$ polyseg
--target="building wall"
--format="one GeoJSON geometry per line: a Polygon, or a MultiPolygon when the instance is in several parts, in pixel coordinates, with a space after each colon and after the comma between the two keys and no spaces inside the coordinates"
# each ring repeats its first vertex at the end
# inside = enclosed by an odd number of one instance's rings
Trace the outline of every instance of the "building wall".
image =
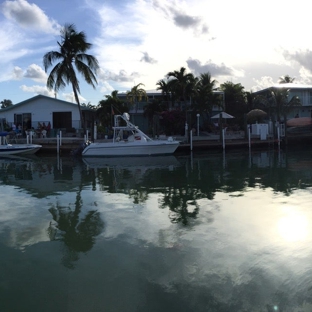
{"type": "Polygon", "coordinates": [[[79,110],[77,104],[68,103],[53,98],[45,97],[34,97],[34,98],[19,104],[13,105],[14,106],[7,109],[0,109],[0,118],[5,118],[7,123],[10,125],[14,122],[14,114],[20,114],[31,113],[31,121],[32,127],[36,128],[38,123],[49,122],[51,123],[51,127],[53,128],[53,112],[72,112],[72,118],[73,124],[75,121],[79,122],[80,118],[79,110]]]}

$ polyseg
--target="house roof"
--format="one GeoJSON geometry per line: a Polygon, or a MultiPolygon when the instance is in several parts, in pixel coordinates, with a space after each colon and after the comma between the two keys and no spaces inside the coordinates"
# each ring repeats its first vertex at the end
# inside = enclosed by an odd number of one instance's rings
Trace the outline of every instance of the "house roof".
{"type": "Polygon", "coordinates": [[[259,90],[253,93],[262,93],[269,90],[274,89],[280,89],[285,88],[293,90],[306,89],[304,90],[311,89],[312,92],[312,85],[301,84],[293,83],[279,83],[275,84],[270,87],[260,90],[259,90]]]}
{"type": "MultiPolygon", "coordinates": [[[[2,112],[4,111],[8,111],[17,107],[17,106],[21,106],[26,105],[26,104],[38,99],[47,99],[51,101],[55,101],[60,102],[66,105],[78,107],[76,103],[69,102],[55,98],[39,94],[39,95],[33,97],[16,104],[14,104],[5,108],[1,109],[0,110],[2,112]]],[[[81,106],[82,111],[83,110],[90,111],[91,109],[85,106],[81,106]]]]}

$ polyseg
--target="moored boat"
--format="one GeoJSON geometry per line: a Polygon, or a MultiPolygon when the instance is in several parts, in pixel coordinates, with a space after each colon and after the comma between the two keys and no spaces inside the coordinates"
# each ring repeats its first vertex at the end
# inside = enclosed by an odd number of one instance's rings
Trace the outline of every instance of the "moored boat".
{"type": "Polygon", "coordinates": [[[161,155],[173,154],[179,145],[179,142],[170,137],[166,140],[153,140],[129,121],[129,113],[125,113],[122,115],[115,115],[114,118],[113,137],[111,141],[101,142],[87,143],[82,152],[82,156],[97,156],[101,157],[124,156],[138,156],[161,155]]]}
{"type": "Polygon", "coordinates": [[[42,146],[37,144],[9,144],[6,139],[7,135],[7,133],[6,132],[2,132],[1,134],[0,132],[0,140],[1,138],[0,145],[0,156],[5,155],[14,155],[21,154],[23,155],[28,154],[33,154],[37,152],[42,146]]]}
{"type": "Polygon", "coordinates": [[[300,117],[296,118],[288,119],[286,123],[288,127],[302,127],[312,125],[312,118],[310,117],[300,117]]]}
{"type": "Polygon", "coordinates": [[[0,157],[1,155],[5,155],[28,154],[33,154],[37,152],[42,146],[41,145],[33,144],[6,144],[4,145],[0,145],[0,157]]]}

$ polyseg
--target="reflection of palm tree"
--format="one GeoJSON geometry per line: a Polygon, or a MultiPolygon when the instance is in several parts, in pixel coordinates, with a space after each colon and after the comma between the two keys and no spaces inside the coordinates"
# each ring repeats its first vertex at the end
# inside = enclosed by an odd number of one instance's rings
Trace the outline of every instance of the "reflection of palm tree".
{"type": "Polygon", "coordinates": [[[199,206],[196,200],[199,196],[199,198],[203,197],[199,193],[197,189],[191,188],[187,189],[183,188],[180,189],[176,188],[170,188],[166,194],[165,193],[163,199],[162,208],[169,207],[170,211],[172,212],[169,217],[173,223],[178,223],[180,222],[187,226],[190,218],[195,219],[199,212],[199,206]],[[190,207],[192,207],[193,211],[189,211],[190,207]]]}
{"type": "MultiPolygon", "coordinates": [[[[69,268],[74,268],[73,262],[79,260],[79,253],[81,252],[85,253],[91,249],[95,242],[95,237],[102,232],[104,225],[103,221],[101,219],[99,212],[95,211],[90,211],[82,218],[80,217],[82,204],[81,193],[80,189],[77,194],[74,211],[69,208],[71,207],[64,207],[57,205],[49,209],[49,210],[53,217],[53,220],[57,222],[56,231],[61,231],[59,239],[55,232],[52,239],[63,241],[66,247],[65,254],[62,261],[65,266],[69,268]]],[[[48,231],[51,232],[51,225],[48,231]]]]}

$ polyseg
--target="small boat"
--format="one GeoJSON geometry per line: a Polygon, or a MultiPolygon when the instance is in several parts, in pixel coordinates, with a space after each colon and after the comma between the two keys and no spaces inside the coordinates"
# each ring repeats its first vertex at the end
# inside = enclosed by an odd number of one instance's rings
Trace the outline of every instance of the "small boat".
{"type": "Polygon", "coordinates": [[[42,146],[41,145],[33,144],[6,144],[4,145],[0,145],[0,156],[5,155],[9,155],[24,154],[22,155],[29,154],[33,154],[37,152],[42,146]]]}
{"type": "Polygon", "coordinates": [[[301,117],[297,118],[293,118],[286,121],[288,122],[286,123],[288,127],[302,127],[312,125],[312,118],[310,117],[301,117]]]}
{"type": "Polygon", "coordinates": [[[129,121],[130,117],[128,113],[124,113],[123,115],[115,115],[114,119],[113,136],[112,140],[103,142],[86,143],[86,144],[82,151],[82,156],[98,156],[102,157],[123,156],[140,156],[163,155],[173,154],[179,146],[179,142],[170,137],[166,140],[153,140],[129,121]]]}
{"type": "Polygon", "coordinates": [[[33,154],[37,152],[42,146],[41,145],[33,144],[9,144],[6,139],[6,138],[8,134],[7,132],[1,132],[0,135],[0,140],[1,138],[0,145],[0,156],[12,155],[23,154],[21,155],[29,154],[33,154]]]}

